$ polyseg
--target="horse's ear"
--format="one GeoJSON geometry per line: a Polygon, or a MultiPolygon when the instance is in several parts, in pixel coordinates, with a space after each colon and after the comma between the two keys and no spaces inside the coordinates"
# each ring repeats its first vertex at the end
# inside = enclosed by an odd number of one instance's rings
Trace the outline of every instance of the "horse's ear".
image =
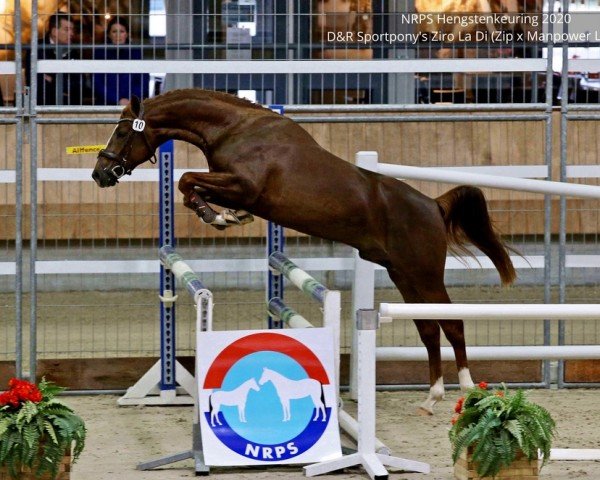
{"type": "Polygon", "coordinates": [[[130,100],[130,107],[132,111],[132,112],[136,117],[139,116],[140,112],[140,104],[141,106],[140,99],[136,95],[132,95],[132,96],[130,100]]]}

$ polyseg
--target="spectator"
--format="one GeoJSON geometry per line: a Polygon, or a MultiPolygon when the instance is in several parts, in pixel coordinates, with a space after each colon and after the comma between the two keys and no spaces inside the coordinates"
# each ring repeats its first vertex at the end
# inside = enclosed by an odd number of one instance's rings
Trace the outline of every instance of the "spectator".
{"type": "MultiPolygon", "coordinates": [[[[82,80],[82,74],[69,74],[43,73],[37,75],[37,105],[81,105],[82,100],[85,96],[85,84],[82,80]]],[[[70,48],[75,32],[75,26],[69,14],[60,12],[50,16],[47,33],[38,51],[38,60],[65,59],[80,59],[79,52],[70,48]]]]}
{"type": "MultiPolygon", "coordinates": [[[[106,105],[126,105],[134,94],[142,99],[148,97],[149,79],[149,74],[126,74],[104,73],[94,75],[94,91],[99,103],[106,105]]],[[[142,60],[142,54],[141,49],[130,46],[129,29],[128,23],[122,17],[114,17],[109,22],[106,29],[107,49],[100,49],[95,52],[95,59],[108,60],[142,60]]]]}

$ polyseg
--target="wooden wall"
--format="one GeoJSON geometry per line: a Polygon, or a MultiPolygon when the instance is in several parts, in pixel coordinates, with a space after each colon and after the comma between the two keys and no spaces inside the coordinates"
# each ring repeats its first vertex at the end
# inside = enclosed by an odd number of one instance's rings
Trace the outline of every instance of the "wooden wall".
{"type": "MultiPolygon", "coordinates": [[[[345,160],[354,161],[355,152],[362,150],[378,150],[381,162],[423,166],[536,165],[544,164],[545,126],[543,121],[530,122],[522,121],[503,122],[484,122],[338,123],[309,123],[302,125],[324,147],[345,160]]],[[[91,181],[81,182],[38,182],[39,213],[38,226],[40,239],[103,239],[124,238],[139,239],[156,238],[158,230],[158,189],[156,183],[122,182],[116,188],[100,189],[91,181]]],[[[38,166],[45,168],[88,168],[91,173],[96,161],[95,154],[66,155],[67,146],[104,144],[113,129],[112,125],[72,125],[38,125],[38,166]]],[[[536,194],[485,189],[497,225],[506,234],[543,234],[543,196],[536,194]]],[[[569,161],[571,165],[600,163],[600,121],[570,121],[568,135],[569,161]]],[[[176,236],[180,237],[263,236],[263,222],[256,222],[243,228],[219,232],[202,224],[192,213],[179,204],[177,208],[176,236]]],[[[600,231],[597,200],[569,200],[569,206],[575,210],[568,217],[568,231],[575,233],[595,233],[600,231]]],[[[0,230],[0,239],[14,239],[14,222],[8,221],[14,214],[14,185],[0,184],[0,218],[4,224],[0,230]]],[[[200,151],[189,145],[176,142],[176,168],[203,168],[206,164],[200,151]]],[[[25,239],[29,231],[29,147],[27,143],[24,147],[25,181],[25,239]]],[[[425,182],[410,182],[418,189],[431,196],[439,195],[452,186],[425,182]]],[[[3,126],[0,131],[6,145],[5,152],[14,152],[14,126],[3,126]]],[[[553,139],[554,165],[559,164],[559,116],[555,113],[553,139]]],[[[14,168],[14,158],[8,155],[0,163],[0,169],[14,168]]],[[[558,204],[555,202],[553,231],[558,231],[558,204]]],[[[558,180],[558,167],[554,167],[553,176],[558,180]]],[[[149,164],[141,168],[156,168],[149,164]]]]}

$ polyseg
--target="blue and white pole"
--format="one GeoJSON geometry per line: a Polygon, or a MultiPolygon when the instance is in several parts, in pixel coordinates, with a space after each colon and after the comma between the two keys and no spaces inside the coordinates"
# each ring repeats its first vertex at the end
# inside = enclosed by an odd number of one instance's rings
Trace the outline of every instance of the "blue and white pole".
{"type": "MultiPolygon", "coordinates": [[[[175,307],[175,278],[172,272],[161,263],[160,268],[160,287],[159,295],[161,299],[160,306],[160,340],[161,372],[160,388],[161,392],[176,389],[177,385],[175,372],[176,364],[175,307]],[[174,300],[169,302],[170,297],[174,300]]],[[[174,169],[174,151],[173,140],[166,142],[159,147],[159,187],[161,196],[159,216],[159,247],[170,246],[175,247],[174,224],[174,208],[173,195],[174,183],[173,179],[174,169]]]]}

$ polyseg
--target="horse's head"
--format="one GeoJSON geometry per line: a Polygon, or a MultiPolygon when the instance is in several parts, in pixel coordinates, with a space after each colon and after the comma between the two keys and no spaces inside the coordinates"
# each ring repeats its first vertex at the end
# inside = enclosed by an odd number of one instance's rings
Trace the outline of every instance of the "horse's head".
{"type": "Polygon", "coordinates": [[[260,391],[260,388],[255,379],[256,378],[252,378],[251,380],[250,387],[251,389],[256,391],[260,391]]]}
{"type": "Polygon", "coordinates": [[[144,111],[143,106],[138,97],[133,96],[129,104],[125,107],[116,127],[113,132],[105,148],[99,152],[96,165],[93,172],[92,177],[100,187],[109,187],[115,185],[122,176],[129,174],[139,165],[152,158],[156,161],[154,154],[155,148],[152,143],[152,137],[148,132],[148,128],[144,119],[144,111]]]}
{"type": "Polygon", "coordinates": [[[271,372],[272,371],[265,367],[263,368],[263,372],[258,382],[259,385],[262,385],[270,380],[270,376],[269,372],[271,372]]]}

